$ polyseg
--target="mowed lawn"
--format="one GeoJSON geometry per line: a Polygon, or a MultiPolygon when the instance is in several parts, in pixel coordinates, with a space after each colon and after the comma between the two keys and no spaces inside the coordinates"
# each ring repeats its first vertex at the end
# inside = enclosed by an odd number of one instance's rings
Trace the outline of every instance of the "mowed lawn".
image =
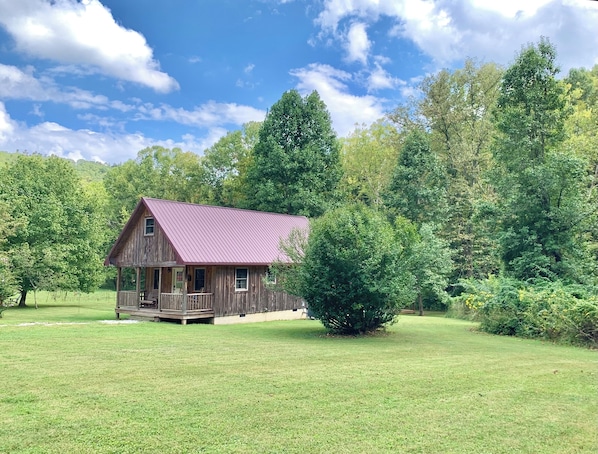
{"type": "Polygon", "coordinates": [[[472,323],[435,316],[403,316],[386,333],[358,338],[329,337],[318,322],[308,320],[240,325],[180,325],[167,323],[101,324],[100,319],[114,319],[113,292],[86,296],[68,295],[62,299],[38,295],[39,309],[8,309],[0,321],[0,452],[13,453],[373,453],[594,453],[598,452],[598,353],[590,350],[478,333],[472,323]],[[45,321],[51,324],[28,324],[45,321]]]}

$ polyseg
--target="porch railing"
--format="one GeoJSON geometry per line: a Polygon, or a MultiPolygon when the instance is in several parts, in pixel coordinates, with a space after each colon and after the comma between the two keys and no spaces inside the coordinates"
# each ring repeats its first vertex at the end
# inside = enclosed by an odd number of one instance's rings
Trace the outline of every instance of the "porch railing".
{"type": "Polygon", "coordinates": [[[213,309],[213,293],[194,293],[186,295],[188,299],[187,304],[187,311],[202,310],[209,310],[213,309]]]}
{"type": "Polygon", "coordinates": [[[135,291],[119,291],[117,294],[117,303],[118,307],[138,307],[139,303],[139,294],[135,291]]]}
{"type": "MultiPolygon", "coordinates": [[[[213,293],[194,293],[192,294],[187,294],[187,311],[206,310],[211,310],[213,307],[213,293]]],[[[182,311],[183,301],[183,295],[179,293],[161,293],[161,310],[167,310],[182,311]]]]}
{"type": "MultiPolygon", "coordinates": [[[[209,310],[213,309],[213,293],[192,293],[187,295],[187,311],[192,311],[209,310]]],[[[173,311],[181,312],[183,309],[183,294],[179,293],[161,293],[160,298],[160,310],[173,311]]],[[[128,307],[134,307],[139,308],[143,296],[134,291],[119,291],[117,294],[117,305],[119,308],[128,307]]]]}

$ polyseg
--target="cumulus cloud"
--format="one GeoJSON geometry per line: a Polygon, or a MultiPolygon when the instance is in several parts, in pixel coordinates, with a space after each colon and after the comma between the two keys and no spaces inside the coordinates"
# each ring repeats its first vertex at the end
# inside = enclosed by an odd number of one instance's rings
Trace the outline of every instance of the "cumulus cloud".
{"type": "Polygon", "coordinates": [[[338,135],[346,136],[353,130],[356,124],[370,124],[383,116],[385,111],[382,105],[383,100],[370,95],[360,96],[350,94],[347,84],[353,77],[348,73],[324,64],[311,64],[303,68],[292,70],[290,74],[299,79],[296,88],[304,96],[316,90],[326,105],[331,115],[333,126],[338,135]]]}
{"type": "Polygon", "coordinates": [[[101,162],[116,163],[135,158],[139,150],[155,145],[171,148],[179,147],[183,150],[202,154],[205,149],[216,143],[218,139],[226,134],[226,129],[219,127],[211,127],[201,138],[191,134],[185,134],[178,140],[163,140],[151,138],[139,133],[113,132],[99,132],[86,129],[71,129],[55,122],[41,122],[30,127],[24,124],[14,121],[7,112],[4,104],[0,101],[0,149],[11,151],[41,152],[46,155],[54,155],[74,160],[84,159],[101,162]]]}
{"type": "Polygon", "coordinates": [[[598,34],[595,29],[598,22],[598,2],[579,0],[530,0],[525,2],[509,0],[499,2],[487,0],[325,0],[323,9],[315,21],[321,30],[320,39],[335,39],[342,45],[349,39],[343,23],[357,21],[370,27],[380,23],[382,17],[388,18],[393,23],[386,32],[392,37],[410,40],[439,67],[467,57],[475,57],[504,64],[509,63],[522,45],[537,41],[540,36],[548,36],[557,47],[563,69],[579,66],[591,67],[598,62],[598,34]]]}
{"type": "Polygon", "coordinates": [[[262,110],[252,107],[233,103],[220,103],[213,101],[209,101],[191,110],[180,108],[176,108],[165,104],[157,107],[149,103],[143,105],[139,107],[139,112],[138,119],[167,120],[173,121],[185,125],[206,128],[230,124],[239,125],[252,121],[261,121],[264,119],[266,112],[262,110]]]}
{"type": "Polygon", "coordinates": [[[160,70],[158,62],[153,58],[153,53],[142,34],[117,24],[110,11],[97,0],[87,0],[80,2],[73,0],[59,0],[55,1],[43,0],[0,0],[0,23],[14,39],[17,50],[32,56],[51,60],[68,65],[83,67],[85,71],[95,71],[122,80],[134,82],[150,87],[159,92],[169,92],[179,88],[176,80],[160,70]]]}
{"type": "Polygon", "coordinates": [[[92,92],[74,87],[60,87],[51,79],[46,77],[36,78],[32,67],[28,67],[23,70],[14,66],[0,64],[0,99],[14,99],[67,104],[76,109],[84,109],[95,108],[102,109],[113,108],[124,112],[133,109],[133,106],[117,100],[111,101],[106,96],[94,94],[92,92]]]}
{"type": "Polygon", "coordinates": [[[367,63],[368,55],[371,44],[368,37],[365,23],[357,22],[352,24],[347,34],[346,48],[347,54],[347,60],[351,62],[358,61],[365,65],[367,63]]]}

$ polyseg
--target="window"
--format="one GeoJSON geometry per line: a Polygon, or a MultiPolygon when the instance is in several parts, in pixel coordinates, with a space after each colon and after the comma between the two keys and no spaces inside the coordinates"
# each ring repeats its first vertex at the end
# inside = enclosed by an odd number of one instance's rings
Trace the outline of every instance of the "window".
{"type": "Polygon", "coordinates": [[[199,292],[205,291],[205,269],[203,268],[196,268],[195,270],[194,291],[199,292]]]}
{"type": "Polygon", "coordinates": [[[154,234],[154,227],[155,223],[154,218],[150,217],[146,218],[145,219],[145,226],[144,235],[147,236],[153,236],[154,234]]]}
{"type": "Polygon", "coordinates": [[[153,289],[157,290],[158,288],[159,290],[160,271],[160,269],[156,268],[153,272],[153,289]]]}
{"type": "Polygon", "coordinates": [[[265,280],[266,284],[276,284],[276,276],[273,271],[272,269],[268,268],[266,269],[266,273],[265,280]]]}
{"type": "Polygon", "coordinates": [[[248,290],[248,269],[246,268],[236,268],[235,273],[235,290],[248,290]]]}

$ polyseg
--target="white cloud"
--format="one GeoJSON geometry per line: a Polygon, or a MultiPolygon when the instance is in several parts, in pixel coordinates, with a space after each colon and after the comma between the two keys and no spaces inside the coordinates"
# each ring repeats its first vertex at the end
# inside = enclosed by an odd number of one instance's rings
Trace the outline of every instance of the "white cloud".
{"type": "Polygon", "coordinates": [[[0,101],[0,149],[8,151],[17,151],[39,152],[45,155],[54,155],[75,160],[82,159],[112,163],[119,163],[136,157],[138,151],[150,146],[156,145],[172,148],[176,147],[199,154],[212,145],[221,137],[226,134],[226,130],[217,127],[209,129],[204,137],[198,138],[190,134],[183,135],[180,140],[158,140],[147,137],[140,133],[131,133],[97,132],[86,129],[71,129],[54,122],[42,122],[31,127],[14,121],[6,111],[4,104],[0,101]]]}
{"type": "Polygon", "coordinates": [[[350,81],[352,77],[349,73],[334,68],[328,65],[318,64],[311,64],[304,68],[292,70],[291,74],[299,79],[297,86],[298,91],[303,95],[308,95],[311,91],[316,90],[326,105],[331,115],[333,126],[339,136],[346,136],[353,130],[356,124],[370,124],[383,116],[385,111],[382,105],[383,100],[369,95],[359,96],[350,94],[346,82],[350,81]]]}
{"type": "Polygon", "coordinates": [[[393,77],[376,62],[368,78],[368,91],[374,91],[384,89],[391,89],[395,88],[400,85],[405,85],[405,82],[393,77]]]}
{"type": "Polygon", "coordinates": [[[116,23],[110,11],[97,0],[87,0],[81,3],[75,0],[59,0],[55,1],[41,0],[0,0],[0,23],[15,40],[17,50],[33,56],[82,67],[84,72],[91,70],[122,80],[134,82],[150,87],[159,92],[169,92],[179,88],[176,80],[160,70],[158,62],[153,58],[153,52],[142,35],[136,31],[125,28],[116,23]]]}
{"type": "Polygon", "coordinates": [[[149,103],[139,107],[139,114],[138,119],[147,119],[163,121],[168,120],[176,122],[180,124],[204,128],[208,128],[230,124],[241,125],[250,121],[263,121],[266,112],[249,106],[240,105],[233,103],[218,103],[214,101],[209,101],[191,111],[183,108],[176,108],[165,104],[157,107],[149,103]]]}
{"type": "Polygon", "coordinates": [[[248,64],[243,70],[245,74],[250,74],[253,70],[255,68],[255,64],[248,64]]]}
{"type": "Polygon", "coordinates": [[[342,45],[349,39],[341,24],[357,21],[366,24],[368,29],[382,26],[381,17],[390,18],[394,23],[386,32],[391,36],[412,41],[419,49],[430,57],[438,67],[469,57],[505,64],[510,62],[522,45],[532,42],[537,42],[540,36],[547,36],[556,45],[564,71],[577,66],[591,67],[598,62],[598,34],[595,29],[598,22],[598,2],[579,0],[531,0],[523,2],[515,0],[498,1],[486,0],[325,0],[324,8],[315,21],[321,30],[320,39],[334,39],[342,45]]]}
{"type": "Polygon", "coordinates": [[[346,42],[347,60],[350,62],[358,61],[365,65],[367,62],[369,51],[371,44],[368,37],[365,23],[357,22],[351,25],[346,37],[346,42]]]}
{"type": "Polygon", "coordinates": [[[28,67],[24,71],[14,66],[5,65],[0,63],[0,99],[16,99],[67,104],[76,109],[85,109],[94,108],[103,109],[112,108],[124,112],[132,110],[134,107],[121,101],[111,101],[106,96],[93,94],[94,93],[74,87],[58,87],[54,81],[47,77],[36,78],[32,68],[28,67]]]}

